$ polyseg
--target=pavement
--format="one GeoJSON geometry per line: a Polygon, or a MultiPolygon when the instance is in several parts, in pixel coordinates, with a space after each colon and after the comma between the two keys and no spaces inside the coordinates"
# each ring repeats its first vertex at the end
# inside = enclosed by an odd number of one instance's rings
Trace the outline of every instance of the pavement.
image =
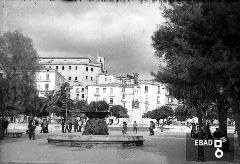
{"type": "MultiPolygon", "coordinates": [[[[53,163],[60,164],[64,163],[75,164],[80,163],[93,164],[91,163],[98,164],[132,163],[163,164],[183,164],[198,163],[193,161],[186,161],[186,133],[166,132],[155,132],[155,136],[149,136],[149,133],[145,131],[139,131],[137,134],[129,130],[128,135],[142,135],[146,141],[145,141],[143,146],[137,147],[123,147],[119,146],[113,147],[104,147],[100,146],[88,147],[80,148],[82,147],[70,147],[50,145],[48,144],[46,139],[49,134],[44,134],[37,132],[35,140],[29,140],[27,135],[24,134],[21,138],[17,138],[7,137],[3,140],[0,140],[0,163],[53,163]]],[[[213,161],[211,162],[204,162],[204,164],[214,164],[218,163],[223,164],[228,163],[235,164],[240,163],[240,154],[239,147],[236,146],[235,155],[235,162],[226,162],[228,161],[218,162],[213,161]]],[[[110,131],[110,135],[117,135],[121,134],[121,131],[110,131]]],[[[234,139],[235,139],[237,143],[236,134],[234,139]]]]}

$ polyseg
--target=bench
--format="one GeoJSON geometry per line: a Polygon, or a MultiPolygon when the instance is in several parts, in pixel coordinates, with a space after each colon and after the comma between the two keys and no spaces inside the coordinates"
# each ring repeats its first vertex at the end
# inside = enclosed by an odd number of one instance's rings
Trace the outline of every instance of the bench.
{"type": "Polygon", "coordinates": [[[13,137],[21,137],[23,133],[24,132],[7,132],[7,136],[13,135],[11,136],[13,137]]]}

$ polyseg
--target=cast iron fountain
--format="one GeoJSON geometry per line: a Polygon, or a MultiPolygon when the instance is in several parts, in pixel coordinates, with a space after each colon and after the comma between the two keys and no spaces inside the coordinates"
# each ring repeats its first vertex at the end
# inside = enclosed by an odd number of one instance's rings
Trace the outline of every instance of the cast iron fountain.
{"type": "Polygon", "coordinates": [[[82,112],[88,117],[88,120],[85,126],[84,130],[82,134],[83,135],[75,133],[61,134],[50,134],[47,139],[48,143],[57,145],[74,146],[81,146],[79,147],[85,146],[90,144],[91,146],[100,144],[103,145],[134,145],[138,146],[139,145],[143,145],[143,140],[144,142],[143,136],[133,136],[113,135],[109,135],[108,128],[105,118],[111,113],[108,111],[109,105],[104,101],[100,101],[98,102],[92,102],[89,106],[86,111],[82,112]]]}

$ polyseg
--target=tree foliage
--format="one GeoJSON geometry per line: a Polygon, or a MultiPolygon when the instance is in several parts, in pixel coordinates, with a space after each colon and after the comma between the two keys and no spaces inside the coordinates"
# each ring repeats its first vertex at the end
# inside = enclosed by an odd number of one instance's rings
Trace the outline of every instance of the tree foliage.
{"type": "Polygon", "coordinates": [[[196,114],[196,112],[194,115],[194,111],[190,109],[185,105],[180,105],[175,109],[175,113],[174,113],[176,118],[177,118],[178,121],[185,121],[187,119],[192,118],[197,115],[196,114]]]}
{"type": "Polygon", "coordinates": [[[35,87],[35,73],[39,70],[38,57],[37,53],[33,46],[32,40],[28,37],[17,31],[12,32],[8,32],[0,36],[0,66],[4,70],[5,78],[0,79],[5,86],[5,89],[1,91],[3,94],[0,96],[4,106],[7,107],[16,107],[20,110],[21,109],[26,112],[31,111],[28,113],[33,113],[34,107],[32,105],[32,101],[36,101],[37,91],[35,87]]]}
{"type": "Polygon", "coordinates": [[[93,112],[96,111],[108,111],[109,109],[109,104],[105,101],[99,101],[95,102],[97,101],[92,101],[89,105],[87,111],[93,112]]]}
{"type": "Polygon", "coordinates": [[[144,117],[155,119],[159,122],[160,119],[164,119],[162,120],[169,118],[167,117],[172,117],[174,114],[174,112],[172,108],[168,106],[162,106],[160,107],[159,107],[153,110],[154,111],[149,111],[145,114],[144,114],[143,118],[144,117]]]}
{"type": "Polygon", "coordinates": [[[117,118],[128,118],[129,117],[127,113],[127,109],[120,105],[113,105],[110,109],[110,111],[112,115],[113,116],[117,118]]]}

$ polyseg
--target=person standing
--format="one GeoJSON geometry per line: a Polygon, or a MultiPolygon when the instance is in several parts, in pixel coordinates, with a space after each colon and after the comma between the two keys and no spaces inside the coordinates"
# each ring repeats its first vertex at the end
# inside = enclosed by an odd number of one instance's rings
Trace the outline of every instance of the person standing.
{"type": "Polygon", "coordinates": [[[36,122],[33,118],[31,118],[28,125],[29,133],[29,137],[30,141],[31,139],[35,140],[35,136],[36,122]]]}
{"type": "Polygon", "coordinates": [[[75,119],[74,124],[74,132],[77,132],[78,130],[78,123],[77,119],[75,119]]]}
{"type": "Polygon", "coordinates": [[[123,122],[123,128],[122,133],[123,135],[127,135],[127,123],[125,122],[123,122]]]}
{"type": "Polygon", "coordinates": [[[154,125],[153,121],[150,121],[150,125],[149,129],[150,135],[149,136],[155,135],[154,134],[154,130],[153,132],[154,126],[154,125]]]}
{"type": "Polygon", "coordinates": [[[65,132],[67,132],[68,134],[69,130],[69,121],[68,119],[65,123],[65,132]]]}
{"type": "Polygon", "coordinates": [[[62,129],[62,133],[65,133],[65,129],[64,128],[65,124],[65,120],[63,118],[61,123],[62,129]]]}
{"type": "Polygon", "coordinates": [[[69,120],[69,131],[71,134],[72,128],[72,120],[69,120]]]}
{"type": "Polygon", "coordinates": [[[78,129],[79,127],[78,132],[82,132],[81,131],[83,123],[82,119],[78,121],[78,129]]]}
{"type": "Polygon", "coordinates": [[[235,127],[234,134],[237,134],[237,130],[236,123],[235,121],[235,127]]]}
{"type": "Polygon", "coordinates": [[[10,122],[6,119],[4,119],[4,134],[8,135],[7,134],[7,131],[9,123],[10,122]]]}
{"type": "Polygon", "coordinates": [[[134,121],[133,125],[133,129],[137,134],[137,126],[138,126],[136,122],[137,121],[134,121]]]}

